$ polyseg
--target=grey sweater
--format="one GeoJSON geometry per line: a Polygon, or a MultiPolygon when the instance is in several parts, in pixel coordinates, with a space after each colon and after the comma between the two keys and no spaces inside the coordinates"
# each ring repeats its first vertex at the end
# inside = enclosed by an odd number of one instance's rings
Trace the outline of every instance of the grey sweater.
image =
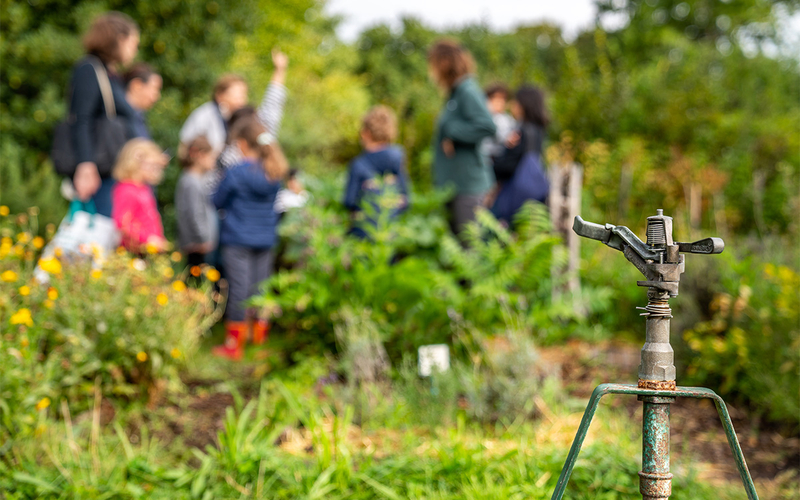
{"type": "Polygon", "coordinates": [[[181,175],[176,187],[175,198],[176,214],[180,248],[185,249],[190,246],[205,243],[211,241],[216,246],[218,239],[218,218],[215,209],[210,200],[206,180],[203,176],[190,172],[185,171],[181,175]]]}

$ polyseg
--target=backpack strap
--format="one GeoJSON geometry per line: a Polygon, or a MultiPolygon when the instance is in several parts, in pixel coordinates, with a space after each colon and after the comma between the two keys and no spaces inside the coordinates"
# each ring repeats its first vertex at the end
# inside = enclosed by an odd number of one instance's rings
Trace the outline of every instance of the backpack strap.
{"type": "Polygon", "coordinates": [[[116,117],[116,109],[114,101],[113,92],[107,72],[104,65],[102,63],[96,56],[90,56],[90,61],[95,71],[102,96],[104,104],[104,107],[107,118],[111,119],[116,117]]]}

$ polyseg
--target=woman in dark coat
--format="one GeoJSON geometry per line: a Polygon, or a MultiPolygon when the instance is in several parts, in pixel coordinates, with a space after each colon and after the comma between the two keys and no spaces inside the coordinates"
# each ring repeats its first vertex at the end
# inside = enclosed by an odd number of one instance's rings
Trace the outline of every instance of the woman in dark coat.
{"type": "Polygon", "coordinates": [[[95,127],[96,120],[106,114],[99,80],[93,62],[100,62],[108,75],[117,116],[129,121],[135,114],[126,100],[124,85],[117,73],[118,67],[126,65],[133,61],[138,51],[139,31],[135,22],[127,15],[117,12],[109,12],[96,19],[85,36],[83,42],[87,55],[76,64],[70,86],[72,94],[69,111],[72,122],[70,129],[77,165],[73,178],[73,183],[78,197],[82,200],[93,199],[98,213],[111,217],[111,193],[114,183],[109,172],[100,172],[95,161],[95,146],[97,138],[95,127]]]}
{"type": "Polygon", "coordinates": [[[511,104],[512,115],[520,124],[518,129],[509,139],[501,154],[493,158],[494,174],[498,184],[498,194],[491,211],[500,219],[510,223],[514,214],[526,200],[535,200],[545,204],[549,189],[549,184],[544,174],[542,158],[546,129],[550,121],[545,107],[543,91],[532,86],[523,86],[516,92],[515,99],[511,104]],[[526,170],[518,172],[524,164],[527,160],[526,170]]]}

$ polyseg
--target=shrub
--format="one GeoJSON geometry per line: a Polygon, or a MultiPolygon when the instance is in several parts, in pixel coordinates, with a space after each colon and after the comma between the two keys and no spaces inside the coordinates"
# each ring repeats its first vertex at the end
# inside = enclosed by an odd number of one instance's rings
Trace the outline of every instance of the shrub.
{"type": "Polygon", "coordinates": [[[747,404],[773,420],[780,421],[796,429],[800,428],[800,376],[800,301],[797,290],[800,285],[800,274],[786,266],[760,262],[753,255],[738,261],[730,255],[722,254],[720,272],[722,278],[713,296],[710,306],[712,317],[695,325],[684,332],[683,336],[691,355],[686,371],[687,382],[707,385],[736,402],[747,404]]]}
{"type": "Polygon", "coordinates": [[[121,249],[107,258],[101,268],[92,268],[89,260],[69,262],[59,257],[37,259],[46,242],[42,237],[35,237],[35,209],[29,214],[0,218],[0,258],[3,270],[0,280],[0,324],[4,328],[0,341],[0,409],[1,427],[13,434],[29,429],[35,422],[36,413],[66,397],[79,409],[94,391],[95,383],[103,394],[127,397],[143,397],[167,383],[178,384],[178,368],[195,349],[200,335],[219,318],[221,295],[212,293],[208,282],[196,289],[187,287],[185,273],[176,273],[174,267],[181,256],[150,255],[143,259],[133,257],[121,249]],[[48,284],[37,282],[32,273],[37,262],[49,276],[48,284]]]}

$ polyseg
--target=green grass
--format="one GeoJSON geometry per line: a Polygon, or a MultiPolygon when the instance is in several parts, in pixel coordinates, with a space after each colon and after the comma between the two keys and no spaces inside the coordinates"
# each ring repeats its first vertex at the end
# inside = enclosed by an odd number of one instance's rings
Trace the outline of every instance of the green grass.
{"type": "MultiPolygon", "coordinates": [[[[342,385],[315,389],[313,381],[325,368],[325,361],[317,358],[267,379],[252,399],[237,394],[233,407],[228,408],[216,444],[188,451],[182,439],[159,443],[160,426],[167,425],[156,416],[167,417],[163,407],[151,412],[150,428],[141,426],[142,407],[118,412],[112,424],[102,427],[94,414],[44,421],[37,438],[11,444],[0,465],[0,487],[9,499],[36,498],[158,498],[371,499],[549,499],[578,424],[584,402],[544,395],[536,401],[538,417],[488,425],[471,422],[462,409],[441,415],[439,424],[423,423],[414,412],[427,398],[430,405],[442,404],[433,394],[420,392],[416,404],[409,404],[409,391],[389,390],[387,386],[362,389],[361,426],[353,425],[353,398],[342,385]]],[[[604,499],[639,498],[637,472],[640,467],[640,424],[631,420],[623,409],[604,404],[599,411],[570,483],[567,498],[604,499]]],[[[673,461],[673,498],[726,499],[746,498],[736,484],[721,486],[700,482],[690,461],[673,461]]],[[[188,412],[192,409],[177,402],[176,407],[188,412]]],[[[225,389],[220,385],[203,391],[225,389]]]]}

